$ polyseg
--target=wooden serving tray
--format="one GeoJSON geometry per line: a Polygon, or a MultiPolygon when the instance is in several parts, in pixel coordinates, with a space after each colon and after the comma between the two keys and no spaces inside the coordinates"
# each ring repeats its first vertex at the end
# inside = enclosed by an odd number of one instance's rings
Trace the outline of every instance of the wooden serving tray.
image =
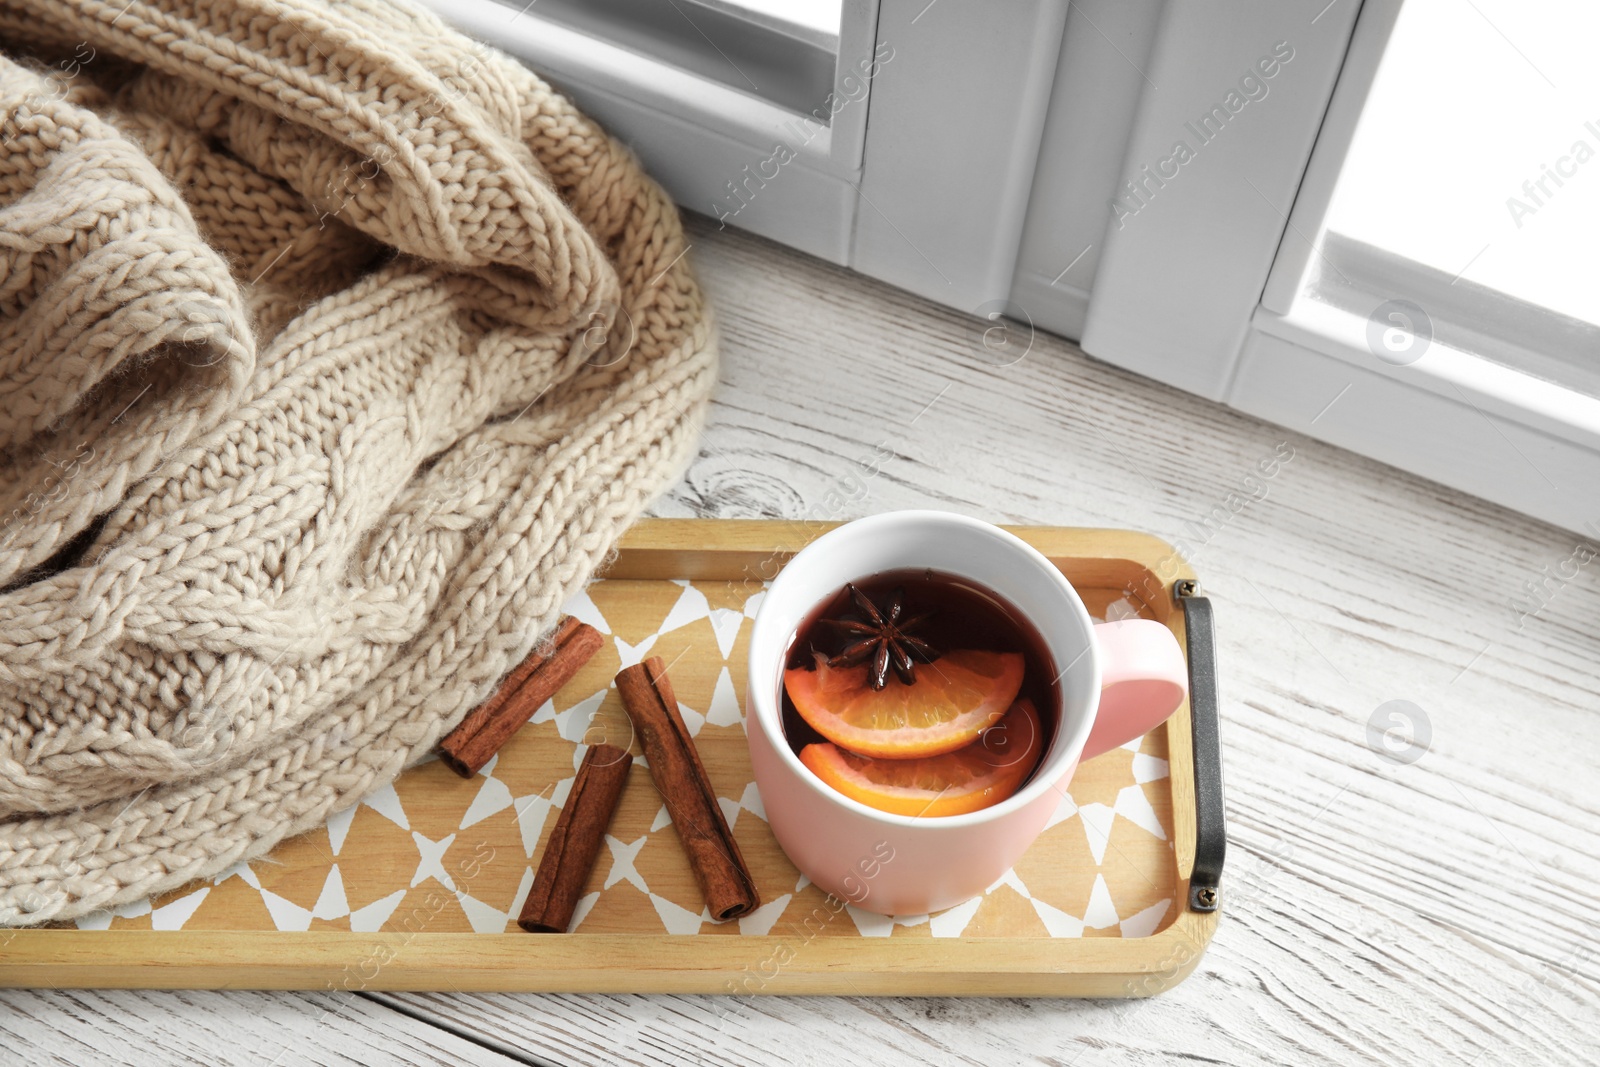
{"type": "MultiPolygon", "coordinates": [[[[1048,828],[1010,873],[978,899],[937,914],[889,918],[838,906],[798,873],[771,836],[749,768],[742,713],[750,622],[777,567],[830,524],[650,519],[628,533],[612,566],[567,608],[608,635],[608,645],[470,782],[431,759],[316,831],[283,843],[267,857],[145,903],[94,914],[64,928],[0,932],[0,985],[544,991],[1135,996],[1156,993],[1187,977],[1213,934],[1218,913],[1193,910],[1188,887],[1196,849],[1196,795],[1189,705],[1141,740],[1081,765],[1048,828]],[[586,741],[637,745],[611,680],[616,671],[651,654],[667,660],[681,708],[765,903],[755,914],[727,924],[713,924],[646,768],[635,766],[570,934],[532,936],[517,929],[516,917],[586,741]]],[[[1173,606],[1172,582],[1193,576],[1164,541],[1121,530],[1013,528],[1060,566],[1097,617],[1150,617],[1169,625],[1184,644],[1185,615],[1173,606]]]]}

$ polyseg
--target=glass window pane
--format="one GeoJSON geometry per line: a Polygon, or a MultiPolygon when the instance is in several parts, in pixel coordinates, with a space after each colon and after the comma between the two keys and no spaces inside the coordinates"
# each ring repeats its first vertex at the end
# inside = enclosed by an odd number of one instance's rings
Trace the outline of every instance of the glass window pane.
{"type": "Polygon", "coordinates": [[[1443,272],[1589,323],[1600,323],[1600,285],[1596,285],[1596,239],[1600,232],[1600,67],[1592,56],[1600,34],[1600,5],[1588,0],[1407,0],[1396,23],[1331,202],[1327,229],[1443,272]]]}
{"type": "Polygon", "coordinates": [[[742,10],[794,26],[835,37],[839,35],[844,0],[714,0],[717,6],[742,10]]]}
{"type": "Polygon", "coordinates": [[[827,96],[833,90],[838,53],[841,0],[807,4],[789,0],[534,0],[497,0],[521,13],[543,18],[801,114],[821,113],[823,124],[828,122],[827,96]]]}

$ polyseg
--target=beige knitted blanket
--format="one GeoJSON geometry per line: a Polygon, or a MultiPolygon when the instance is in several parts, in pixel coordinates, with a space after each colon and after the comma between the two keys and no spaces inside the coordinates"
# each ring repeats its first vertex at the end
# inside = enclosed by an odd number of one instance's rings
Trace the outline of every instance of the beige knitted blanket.
{"type": "Polygon", "coordinates": [[[673,206],[624,149],[523,67],[458,35],[406,0],[0,0],[0,277],[0,925],[67,919],[215,874],[350,805],[420,758],[529,650],[647,502],[685,463],[714,380],[713,338],[673,206]]]}

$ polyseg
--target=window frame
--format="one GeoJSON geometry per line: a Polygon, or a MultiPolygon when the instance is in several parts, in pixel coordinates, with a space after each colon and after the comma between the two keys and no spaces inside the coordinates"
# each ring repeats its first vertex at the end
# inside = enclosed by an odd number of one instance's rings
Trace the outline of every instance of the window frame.
{"type": "Polygon", "coordinates": [[[682,206],[968,311],[1008,298],[1070,0],[1010,0],[1004,5],[965,4],[942,0],[844,0],[830,125],[806,124],[798,113],[540,16],[536,4],[519,13],[492,0],[423,0],[426,5],[460,29],[527,62],[635,150],[646,167],[682,206]],[[749,198],[729,199],[734,181],[747,188],[749,198]],[[792,161],[777,163],[781,148],[793,153],[792,161]],[[962,130],[959,144],[941,135],[962,130]]]}
{"type": "MultiPolygon", "coordinates": [[[[1581,489],[1600,485],[1600,399],[1559,383],[1592,379],[1572,358],[1489,339],[1438,301],[1430,353],[1400,366],[1377,358],[1359,302],[1385,295],[1352,286],[1322,303],[1296,300],[1346,152],[1403,0],[1212,0],[1204,5],[1151,0],[1017,0],[988,5],[931,0],[844,0],[831,118],[825,127],[740,90],[540,18],[534,5],[512,20],[496,0],[423,0],[455,25],[527,61],[628,144],[680,205],[970,313],[1017,318],[1077,339],[1089,355],[1577,531],[1599,521],[1581,489]],[[1166,183],[1152,183],[1146,168],[1168,156],[1185,125],[1231,89],[1245,90],[1245,74],[1270,83],[1166,183]],[[1260,65],[1281,41],[1295,50],[1272,77],[1260,65]],[[1121,183],[1139,180],[1147,193],[1130,219],[1121,183]],[[780,148],[793,153],[773,178],[773,157],[780,148]],[[752,195],[727,199],[736,180],[752,195]]],[[[1422,293],[1426,277],[1400,278],[1392,262],[1354,272],[1370,286],[1422,293]]]]}
{"type": "Polygon", "coordinates": [[[1600,400],[1552,379],[1561,362],[1548,354],[1484,343],[1482,353],[1462,349],[1480,329],[1436,302],[1429,336],[1413,358],[1382,359],[1371,339],[1387,303],[1424,290],[1421,274],[1405,279],[1376,259],[1356,274],[1395,287],[1364,312],[1345,300],[1305,300],[1299,291],[1360,114],[1403,0],[1282,5],[1268,11],[1252,0],[1232,0],[1218,5],[1166,6],[1123,171],[1131,174],[1152,157],[1180,113],[1173,103],[1209,99],[1264,37],[1304,33],[1306,16],[1320,8],[1318,37],[1302,37],[1311,85],[1258,127],[1236,126],[1244,135],[1208,162],[1215,163],[1162,191],[1130,225],[1110,225],[1090,298],[1082,346],[1096,356],[1295,430],[1576,531],[1596,532],[1600,515],[1591,492],[1600,482],[1600,400]],[[1228,40],[1206,25],[1207,20],[1251,31],[1228,40]]]}

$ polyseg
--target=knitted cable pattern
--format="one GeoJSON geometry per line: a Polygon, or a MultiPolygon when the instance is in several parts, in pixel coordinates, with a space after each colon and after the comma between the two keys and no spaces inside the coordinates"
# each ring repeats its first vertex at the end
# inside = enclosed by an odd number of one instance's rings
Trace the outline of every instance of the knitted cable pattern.
{"type": "Polygon", "coordinates": [[[714,341],[673,204],[618,144],[526,69],[396,0],[0,0],[0,139],[0,924],[35,924],[137,900],[255,857],[385,784],[422,756],[528,652],[646,504],[687,461],[714,380],[714,341]]]}

